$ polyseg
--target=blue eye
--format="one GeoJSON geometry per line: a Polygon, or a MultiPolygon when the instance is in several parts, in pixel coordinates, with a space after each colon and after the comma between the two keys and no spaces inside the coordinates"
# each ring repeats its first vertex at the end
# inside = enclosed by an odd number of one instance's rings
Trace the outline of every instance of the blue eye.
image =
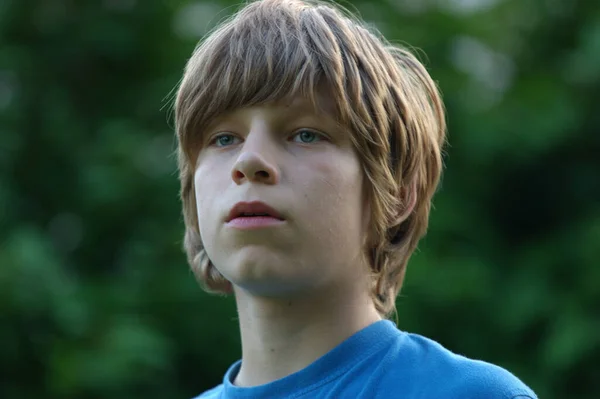
{"type": "Polygon", "coordinates": [[[237,143],[238,138],[231,134],[221,134],[217,136],[212,140],[213,144],[218,147],[224,147],[232,145],[237,143]]]}
{"type": "Polygon", "coordinates": [[[295,141],[303,143],[312,143],[316,141],[320,141],[324,139],[323,135],[320,134],[314,131],[305,129],[302,129],[295,134],[294,137],[293,141],[295,141]]]}

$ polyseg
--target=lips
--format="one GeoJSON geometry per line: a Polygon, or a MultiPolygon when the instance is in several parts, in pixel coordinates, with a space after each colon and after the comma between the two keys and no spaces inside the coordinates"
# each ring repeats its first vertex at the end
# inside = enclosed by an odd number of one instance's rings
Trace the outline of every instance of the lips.
{"type": "Polygon", "coordinates": [[[240,202],[235,205],[230,211],[226,220],[226,222],[230,222],[235,219],[239,218],[262,217],[269,217],[274,218],[280,220],[284,220],[280,213],[270,206],[262,202],[258,201],[251,202],[240,202]]]}

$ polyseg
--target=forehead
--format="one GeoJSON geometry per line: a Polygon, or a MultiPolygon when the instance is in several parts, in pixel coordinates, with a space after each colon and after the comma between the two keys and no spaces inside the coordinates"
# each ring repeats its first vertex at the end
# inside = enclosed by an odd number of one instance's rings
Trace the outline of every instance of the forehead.
{"type": "Polygon", "coordinates": [[[309,97],[297,95],[281,99],[270,104],[276,107],[280,107],[291,112],[295,112],[328,116],[329,118],[336,119],[337,110],[334,102],[331,97],[323,93],[323,90],[318,90],[309,97]]]}
{"type": "Polygon", "coordinates": [[[264,108],[272,110],[281,118],[285,118],[304,117],[309,116],[318,117],[321,121],[338,125],[338,121],[336,117],[337,111],[335,104],[331,97],[320,93],[316,93],[311,97],[298,95],[290,96],[275,100],[254,104],[245,104],[233,109],[228,110],[216,116],[212,125],[231,118],[235,118],[238,114],[251,109],[260,108],[264,108]]]}

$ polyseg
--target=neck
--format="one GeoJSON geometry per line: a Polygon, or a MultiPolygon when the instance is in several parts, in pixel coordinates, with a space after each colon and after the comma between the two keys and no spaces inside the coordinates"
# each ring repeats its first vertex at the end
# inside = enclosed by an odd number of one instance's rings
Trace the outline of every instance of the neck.
{"type": "Polygon", "coordinates": [[[272,298],[258,297],[238,288],[235,292],[239,316],[242,346],[242,366],[233,384],[240,386],[254,386],[269,383],[303,369],[322,356],[356,332],[381,319],[368,293],[356,296],[343,295],[330,291],[312,294],[309,298],[272,298]]]}

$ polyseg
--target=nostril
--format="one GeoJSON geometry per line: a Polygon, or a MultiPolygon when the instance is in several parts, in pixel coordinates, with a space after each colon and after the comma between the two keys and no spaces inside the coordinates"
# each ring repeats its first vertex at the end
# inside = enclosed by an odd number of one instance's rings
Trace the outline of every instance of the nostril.
{"type": "Polygon", "coordinates": [[[244,178],[244,174],[241,171],[237,170],[235,171],[234,172],[234,179],[240,179],[244,178]]]}
{"type": "Polygon", "coordinates": [[[236,184],[241,184],[246,181],[255,182],[255,183],[274,184],[276,183],[278,174],[276,168],[267,162],[258,155],[250,153],[245,153],[240,155],[231,172],[231,177],[236,184]]]}

